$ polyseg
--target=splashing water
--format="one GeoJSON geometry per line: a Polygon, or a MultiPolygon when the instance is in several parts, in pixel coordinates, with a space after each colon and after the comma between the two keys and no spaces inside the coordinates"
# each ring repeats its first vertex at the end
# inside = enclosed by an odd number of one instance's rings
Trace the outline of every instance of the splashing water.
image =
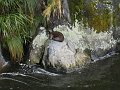
{"type": "MultiPolygon", "coordinates": [[[[87,59],[92,59],[94,61],[102,60],[116,54],[115,51],[117,40],[116,41],[113,37],[113,33],[112,28],[106,32],[102,32],[98,33],[93,29],[89,28],[87,25],[85,28],[83,22],[79,22],[79,23],[76,21],[74,26],[71,26],[71,30],[67,25],[62,25],[54,28],[54,31],[57,31],[62,32],[65,38],[65,45],[62,44],[64,43],[59,44],[59,42],[54,43],[56,42],[53,41],[53,43],[49,43],[49,46],[51,45],[51,50],[50,47],[49,47],[49,51],[53,51],[49,56],[49,60],[52,65],[55,66],[55,64],[57,64],[60,60],[61,65],[63,65],[66,69],[66,67],[68,68],[72,66],[76,66],[79,63],[80,63],[80,65],[85,62],[84,58],[87,59]],[[86,51],[88,55],[83,56],[86,51]],[[64,47],[63,49],[60,45],[63,45],[64,47]],[[70,58],[66,58],[67,56],[68,54],[69,56],[70,58]],[[56,50],[58,50],[57,54],[56,51],[54,54],[54,52],[56,50]],[[77,59],[77,55],[78,53],[79,57],[77,59]],[[57,63],[57,60],[59,56],[59,59],[57,63]],[[70,57],[71,56],[73,56],[73,58],[70,57]],[[53,48],[56,49],[54,50],[53,49],[53,48]],[[71,52],[72,54],[72,55],[70,54],[71,52]],[[90,58],[86,58],[89,57],[91,57],[90,58]],[[80,60],[82,59],[83,59],[82,61],[80,60]],[[55,45],[53,44],[55,43],[55,45]],[[56,56],[58,55],[58,57],[56,56]]],[[[48,37],[47,38],[45,30],[41,30],[41,27],[40,29],[41,31],[39,35],[37,36],[36,37],[33,42],[33,48],[38,48],[44,44],[48,37]]],[[[34,68],[32,72],[43,73],[47,73],[41,70],[35,69],[34,68]]]]}
{"type": "Polygon", "coordinates": [[[98,33],[97,34],[95,30],[91,29],[88,27],[84,27],[83,23],[82,22],[78,23],[76,20],[75,26],[72,26],[72,30],[67,27],[69,26],[61,25],[63,26],[59,26],[55,28],[54,27],[54,31],[59,31],[63,33],[65,37],[65,39],[68,43],[69,48],[70,48],[74,53],[76,49],[79,49],[80,52],[82,52],[86,49],[92,50],[91,51],[91,55],[92,59],[97,60],[101,58],[99,57],[104,57],[104,59],[106,54],[107,56],[105,57],[108,57],[107,53],[108,54],[109,52],[112,56],[113,55],[116,44],[116,42],[118,41],[114,40],[112,33],[113,35],[112,29],[111,29],[106,32],[102,32],[98,33]]]}
{"type": "Polygon", "coordinates": [[[41,66],[34,64],[36,65],[34,65],[20,64],[20,65],[19,69],[17,73],[13,73],[13,75],[17,76],[15,75],[22,75],[23,77],[24,73],[26,77],[26,74],[40,74],[54,76],[58,76],[60,74],[53,73],[41,68],[39,67],[41,66]]]}

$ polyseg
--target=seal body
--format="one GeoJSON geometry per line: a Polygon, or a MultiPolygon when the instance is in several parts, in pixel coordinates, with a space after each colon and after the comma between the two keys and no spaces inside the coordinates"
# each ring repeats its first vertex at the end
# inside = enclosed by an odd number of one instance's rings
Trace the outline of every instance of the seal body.
{"type": "Polygon", "coordinates": [[[50,31],[49,38],[50,39],[51,39],[55,41],[62,42],[64,41],[64,36],[61,32],[55,31],[51,32],[50,31]]]}

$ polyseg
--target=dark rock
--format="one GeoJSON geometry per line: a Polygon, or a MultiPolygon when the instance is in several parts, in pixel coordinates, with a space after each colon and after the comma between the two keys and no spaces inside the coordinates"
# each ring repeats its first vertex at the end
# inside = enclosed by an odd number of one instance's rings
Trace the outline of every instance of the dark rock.
{"type": "Polygon", "coordinates": [[[1,46],[0,49],[0,74],[2,72],[6,72],[9,68],[10,67],[10,63],[5,61],[5,60],[1,52],[1,46]]]}
{"type": "Polygon", "coordinates": [[[120,42],[116,44],[116,52],[120,53],[120,42]]]}

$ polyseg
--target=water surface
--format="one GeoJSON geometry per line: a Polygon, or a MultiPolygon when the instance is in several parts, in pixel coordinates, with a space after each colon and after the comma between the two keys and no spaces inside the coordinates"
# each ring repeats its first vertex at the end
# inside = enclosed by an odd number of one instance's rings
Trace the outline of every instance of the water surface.
{"type": "Polygon", "coordinates": [[[27,73],[23,71],[22,73],[20,70],[20,69],[16,72],[6,73],[2,73],[0,76],[0,90],[57,90],[55,89],[60,90],[62,89],[67,90],[71,90],[75,89],[82,90],[103,90],[101,89],[108,90],[119,90],[120,88],[120,55],[115,55],[113,56],[108,58],[104,60],[97,61],[88,65],[87,67],[81,70],[77,69],[77,70],[71,73],[65,74],[59,74],[51,73],[42,69],[38,68],[38,69],[31,73],[27,73]]]}

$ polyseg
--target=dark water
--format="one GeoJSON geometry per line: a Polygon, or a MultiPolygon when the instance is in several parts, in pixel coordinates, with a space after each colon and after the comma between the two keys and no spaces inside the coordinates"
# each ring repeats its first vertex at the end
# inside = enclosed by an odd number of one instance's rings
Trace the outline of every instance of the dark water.
{"type": "Polygon", "coordinates": [[[82,70],[77,70],[71,73],[67,74],[58,74],[50,73],[46,71],[43,70],[43,72],[38,70],[34,71],[34,73],[25,74],[21,74],[16,72],[10,73],[2,73],[0,76],[0,90],[63,90],[75,90],[73,89],[82,90],[100,90],[104,89],[105,90],[120,90],[120,55],[115,55],[111,57],[104,60],[98,61],[94,63],[89,64],[87,67],[82,70]]]}

